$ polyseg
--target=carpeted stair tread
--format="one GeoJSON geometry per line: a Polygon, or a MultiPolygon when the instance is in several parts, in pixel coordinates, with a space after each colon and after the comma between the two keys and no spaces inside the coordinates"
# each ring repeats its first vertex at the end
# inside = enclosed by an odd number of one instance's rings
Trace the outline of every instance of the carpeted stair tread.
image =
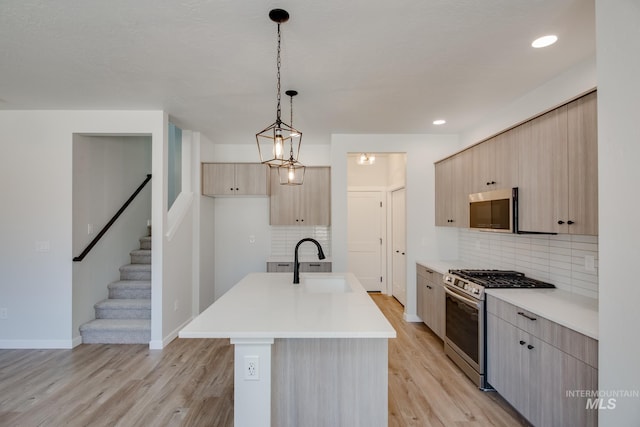
{"type": "Polygon", "coordinates": [[[95,304],[94,307],[97,309],[101,308],[118,309],[131,309],[136,308],[151,309],[151,299],[105,299],[95,304]]]}
{"type": "Polygon", "coordinates": [[[151,338],[151,323],[150,319],[97,319],[79,326],[83,339],[83,343],[88,344],[100,343],[109,344],[148,344],[151,338]]]}
{"type": "Polygon", "coordinates": [[[151,319],[151,299],[108,299],[99,302],[94,305],[97,320],[98,319],[151,319]]]}
{"type": "Polygon", "coordinates": [[[151,280],[151,264],[128,264],[120,267],[120,280],[151,280]]]}
{"type": "Polygon", "coordinates": [[[113,282],[108,285],[109,297],[111,299],[147,299],[151,298],[151,280],[142,280],[138,281],[134,280],[124,280],[122,281],[117,281],[113,282]]]}
{"type": "Polygon", "coordinates": [[[150,330],[151,326],[151,319],[96,319],[80,326],[80,330],[84,332],[89,330],[100,331],[115,331],[138,330],[150,330]]]}
{"type": "Polygon", "coordinates": [[[151,250],[151,236],[146,236],[139,239],[140,245],[140,249],[146,249],[151,250]]]}
{"type": "Polygon", "coordinates": [[[139,250],[134,250],[130,252],[131,264],[151,264],[151,250],[143,249],[137,249],[139,250]]]}

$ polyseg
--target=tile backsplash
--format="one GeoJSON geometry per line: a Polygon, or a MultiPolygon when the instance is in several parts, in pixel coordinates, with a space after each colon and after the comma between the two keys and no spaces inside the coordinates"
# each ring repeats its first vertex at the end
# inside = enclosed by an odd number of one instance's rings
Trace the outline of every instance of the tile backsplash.
{"type": "Polygon", "coordinates": [[[485,232],[465,229],[459,229],[459,259],[478,268],[517,270],[530,277],[551,283],[558,288],[574,293],[598,299],[598,236],[593,236],[561,234],[557,235],[521,235],[485,232]]]}
{"type": "MultiPolygon", "coordinates": [[[[295,246],[299,240],[309,237],[315,239],[321,244],[323,251],[327,257],[331,256],[331,226],[271,226],[271,256],[274,257],[282,256],[287,257],[293,257],[295,246]]],[[[317,257],[317,250],[314,244],[306,243],[299,247],[299,256],[304,257],[317,257]]]]}

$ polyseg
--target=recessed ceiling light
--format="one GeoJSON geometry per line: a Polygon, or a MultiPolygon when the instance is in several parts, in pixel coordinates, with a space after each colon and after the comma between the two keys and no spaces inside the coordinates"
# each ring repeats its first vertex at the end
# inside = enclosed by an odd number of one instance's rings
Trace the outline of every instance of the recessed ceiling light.
{"type": "Polygon", "coordinates": [[[549,35],[538,38],[532,42],[531,46],[535,48],[541,48],[549,46],[555,43],[558,39],[556,35],[549,35]]]}
{"type": "Polygon", "coordinates": [[[433,123],[435,125],[441,125],[446,123],[446,120],[440,119],[436,120],[434,120],[433,123]]]}

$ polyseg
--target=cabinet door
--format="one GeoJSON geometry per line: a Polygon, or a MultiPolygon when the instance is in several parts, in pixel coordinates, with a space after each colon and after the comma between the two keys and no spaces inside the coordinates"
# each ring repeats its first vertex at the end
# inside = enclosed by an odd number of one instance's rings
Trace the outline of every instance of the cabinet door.
{"type": "Polygon", "coordinates": [[[568,104],[568,198],[568,217],[564,220],[574,222],[569,227],[569,232],[573,234],[592,235],[598,235],[598,186],[597,103],[596,92],[593,92],[568,104]]]}
{"type": "Polygon", "coordinates": [[[445,320],[446,316],[445,309],[445,295],[442,278],[441,274],[434,272],[433,276],[436,279],[432,282],[433,290],[433,297],[434,301],[433,306],[433,321],[434,327],[432,328],[437,335],[444,340],[445,330],[445,320]]]}
{"type": "MultiPolygon", "coordinates": [[[[270,168],[270,185],[271,189],[270,204],[270,225],[296,225],[296,219],[298,218],[299,206],[299,192],[302,186],[298,186],[280,185],[276,168],[270,168]]],[[[306,181],[303,186],[307,184],[306,181]]]]}
{"type": "Polygon", "coordinates": [[[506,400],[518,410],[522,411],[528,398],[526,392],[527,388],[522,386],[522,378],[523,362],[520,340],[520,331],[514,326],[491,313],[487,313],[487,380],[506,400]]]}
{"type": "Polygon", "coordinates": [[[234,164],[224,163],[202,163],[202,193],[209,196],[224,195],[231,195],[235,194],[235,168],[234,164]]]}
{"type": "Polygon", "coordinates": [[[271,174],[270,225],[330,225],[331,208],[330,203],[330,167],[307,167],[305,172],[304,183],[300,185],[280,185],[276,169],[272,167],[271,174]]]}
{"type": "Polygon", "coordinates": [[[452,212],[453,190],[452,176],[453,174],[453,164],[452,157],[441,161],[435,164],[435,226],[452,226],[452,212]]]}
{"type": "Polygon", "coordinates": [[[425,296],[424,296],[426,288],[426,278],[419,273],[420,266],[417,266],[417,270],[418,272],[416,282],[416,301],[417,309],[416,309],[418,317],[420,317],[425,324],[426,322],[424,308],[424,300],[425,296]]]}
{"type": "Polygon", "coordinates": [[[304,183],[300,186],[300,199],[299,222],[303,225],[330,225],[331,210],[330,191],[330,168],[326,167],[307,167],[305,172],[304,183]]]}
{"type": "Polygon", "coordinates": [[[472,154],[470,150],[466,150],[453,157],[453,174],[452,179],[454,184],[453,195],[453,220],[452,225],[456,227],[460,227],[464,228],[469,227],[469,201],[468,197],[471,192],[471,186],[472,154]]]}
{"type": "Polygon", "coordinates": [[[562,106],[514,129],[518,139],[519,161],[519,209],[520,217],[519,228],[524,231],[554,232],[567,233],[568,194],[567,151],[567,106],[562,106]],[[562,219],[565,224],[558,224],[562,219]]]}
{"type": "Polygon", "coordinates": [[[268,195],[268,166],[258,163],[239,163],[235,165],[235,187],[237,195],[268,195]]]}
{"type": "Polygon", "coordinates": [[[496,146],[495,142],[498,137],[494,137],[475,146],[470,149],[472,161],[472,168],[470,172],[472,176],[471,183],[470,193],[475,193],[492,190],[500,188],[496,180],[496,146]]]}
{"type": "Polygon", "coordinates": [[[519,186],[518,179],[519,156],[517,139],[514,131],[510,130],[496,136],[492,140],[493,150],[495,158],[494,167],[494,176],[491,180],[495,182],[494,189],[507,189],[519,186]]]}

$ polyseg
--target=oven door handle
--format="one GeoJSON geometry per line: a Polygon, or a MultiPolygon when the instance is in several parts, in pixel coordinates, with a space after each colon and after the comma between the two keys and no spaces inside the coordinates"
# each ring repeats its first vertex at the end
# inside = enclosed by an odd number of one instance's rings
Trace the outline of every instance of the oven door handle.
{"type": "Polygon", "coordinates": [[[479,309],[481,308],[481,304],[479,301],[468,298],[461,295],[452,291],[445,286],[444,287],[445,293],[449,294],[452,297],[458,300],[459,300],[469,306],[479,309]]]}

